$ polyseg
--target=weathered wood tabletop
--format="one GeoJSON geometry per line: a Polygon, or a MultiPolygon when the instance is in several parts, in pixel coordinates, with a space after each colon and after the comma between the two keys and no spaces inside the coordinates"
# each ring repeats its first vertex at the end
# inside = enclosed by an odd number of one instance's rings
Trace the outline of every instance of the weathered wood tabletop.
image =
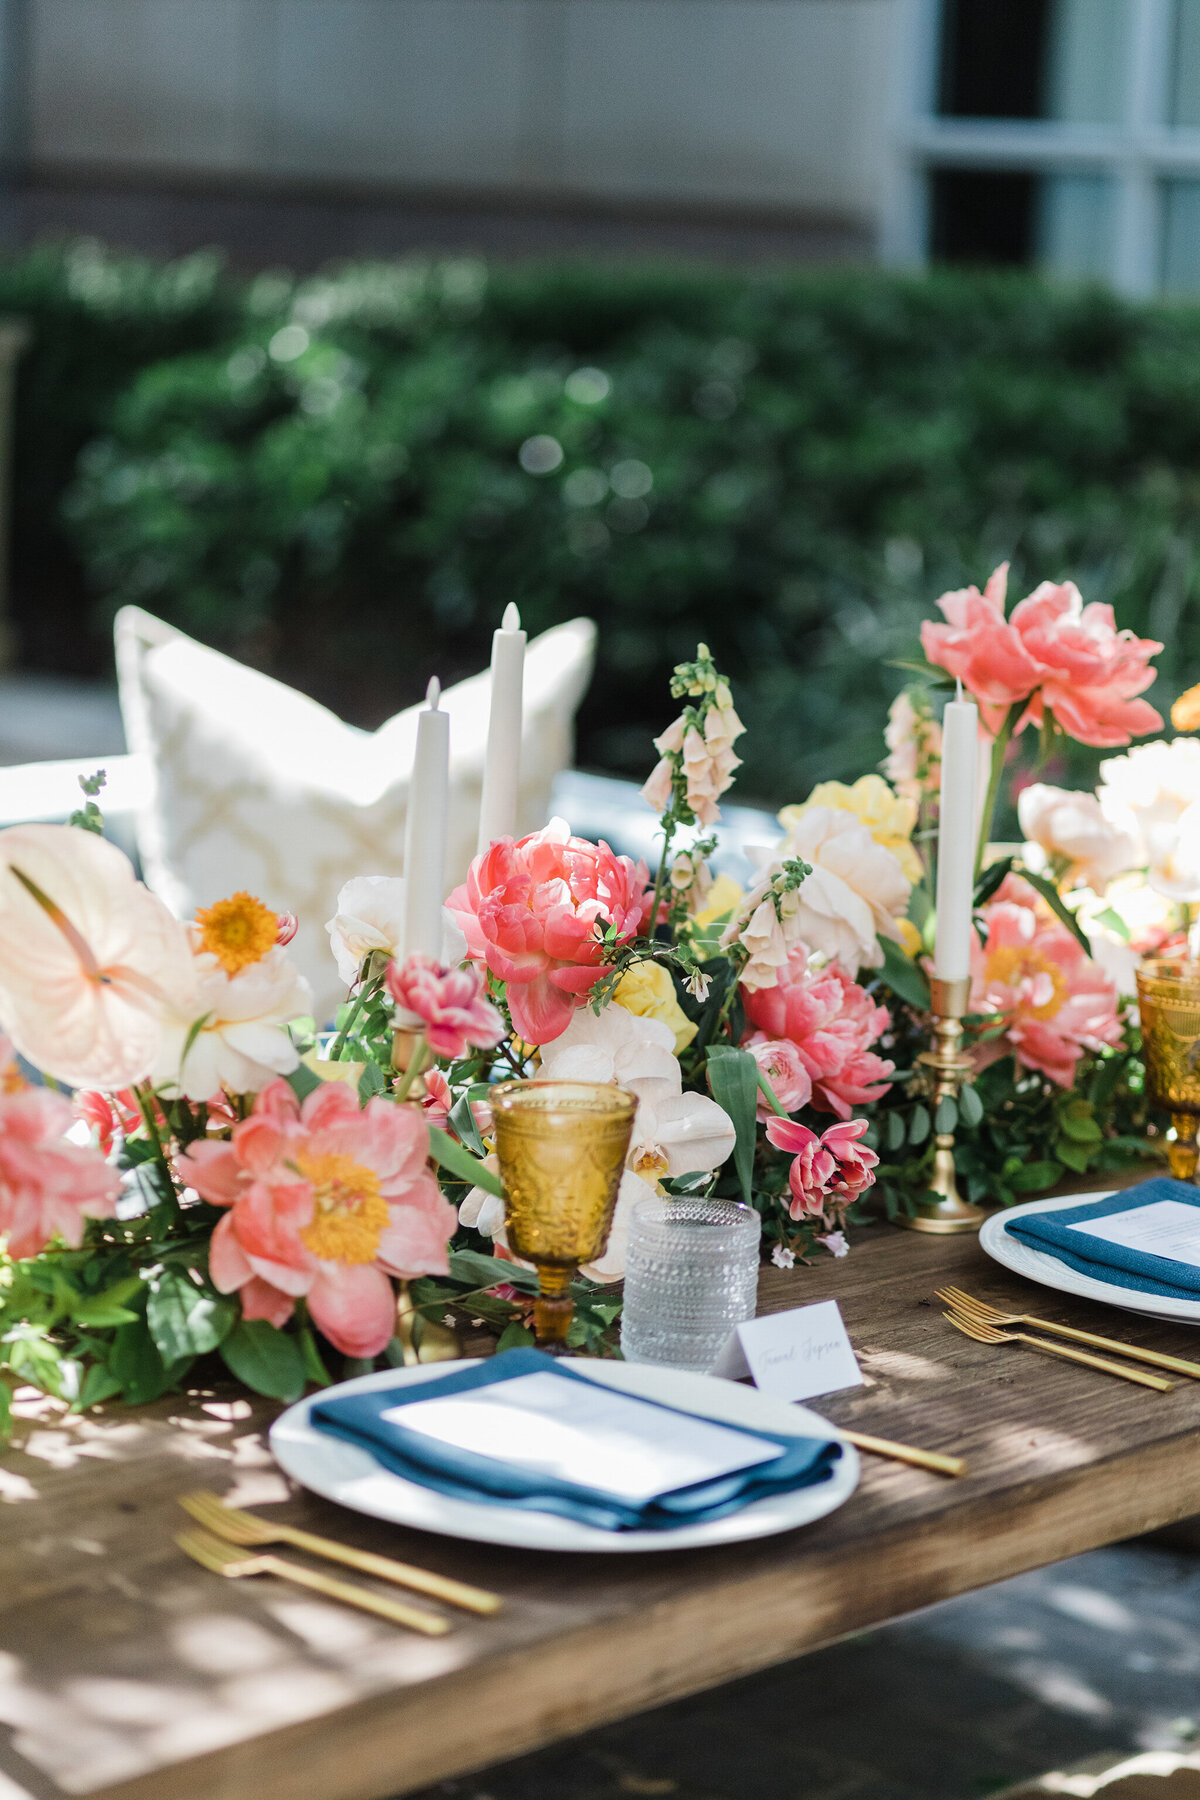
{"type": "Polygon", "coordinates": [[[44,1800],[70,1793],[119,1800],[365,1800],[405,1792],[767,1665],[961,1592],[1200,1511],[1200,1381],[1162,1396],[1024,1349],[975,1345],[943,1322],[933,1289],[952,1279],[980,1297],[1175,1353],[1200,1357],[1200,1334],[1036,1289],[987,1260],[974,1238],[925,1238],[883,1227],[860,1235],[851,1257],[793,1274],[763,1271],[761,1311],[837,1297],[867,1375],[866,1387],[818,1403],[831,1420],[969,1457],[970,1475],[955,1482],[866,1456],[861,1488],[840,1511],[806,1529],[739,1547],[615,1559],[503,1551],[386,1527],[288,1489],[264,1445],[270,1407],[214,1391],[80,1420],[31,1410],[0,1471],[0,1800],[44,1800]],[[268,1579],[230,1583],[185,1561],[171,1540],[182,1519],[174,1497],[201,1484],[297,1523],[500,1589],[508,1604],[493,1620],[456,1615],[452,1635],[423,1640],[268,1579]]]}

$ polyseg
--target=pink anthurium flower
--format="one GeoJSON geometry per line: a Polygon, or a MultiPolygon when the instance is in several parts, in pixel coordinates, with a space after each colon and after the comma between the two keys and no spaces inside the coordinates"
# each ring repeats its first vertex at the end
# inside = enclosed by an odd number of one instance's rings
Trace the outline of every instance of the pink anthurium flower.
{"type": "Polygon", "coordinates": [[[49,1075],[72,1086],[108,1090],[125,1088],[146,1077],[159,1045],[165,1009],[191,993],[195,981],[186,931],[156,896],[138,882],[127,856],[99,836],[73,827],[35,824],[0,830],[0,1020],[20,1052],[49,1075]]]}
{"type": "Polygon", "coordinates": [[[277,1079],[260,1093],[250,1116],[233,1129],[230,1141],[196,1143],[179,1161],[180,1174],[203,1198],[229,1210],[213,1232],[209,1270],[219,1291],[240,1293],[244,1316],[285,1323],[297,1298],[304,1296],[315,1325],[345,1354],[364,1358],[380,1353],[395,1331],[396,1303],[390,1277],[447,1272],[447,1243],[457,1219],[428,1166],[428,1134],[421,1112],[375,1097],[363,1109],[345,1084],[327,1082],[300,1103],[286,1082],[277,1079]]]}

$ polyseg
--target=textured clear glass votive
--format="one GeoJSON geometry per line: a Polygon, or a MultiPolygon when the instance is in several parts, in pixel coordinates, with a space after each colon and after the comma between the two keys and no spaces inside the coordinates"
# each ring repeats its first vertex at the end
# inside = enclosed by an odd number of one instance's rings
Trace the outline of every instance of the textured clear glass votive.
{"type": "Polygon", "coordinates": [[[733,1328],[755,1315],[761,1222],[758,1213],[740,1202],[696,1198],[654,1199],[640,1200],[634,1207],[629,1230],[620,1346],[626,1361],[710,1372],[733,1328]]]}

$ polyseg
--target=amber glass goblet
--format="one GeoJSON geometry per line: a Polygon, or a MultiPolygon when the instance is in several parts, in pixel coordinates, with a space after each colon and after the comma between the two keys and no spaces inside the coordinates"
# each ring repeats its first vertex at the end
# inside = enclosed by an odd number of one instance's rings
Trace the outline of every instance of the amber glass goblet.
{"type": "Polygon", "coordinates": [[[1153,1101],[1171,1113],[1175,1137],[1167,1146],[1171,1174],[1182,1181],[1195,1181],[1198,1161],[1197,1128],[1200,1113],[1200,963],[1187,959],[1145,959],[1136,973],[1147,1083],[1153,1101]]]}
{"type": "Polygon", "coordinates": [[[506,1231],[511,1250],[537,1267],[541,1292],[534,1306],[537,1341],[560,1346],[565,1342],[574,1307],[567,1290],[580,1265],[600,1257],[607,1243],[637,1103],[635,1095],[611,1084],[531,1080],[503,1083],[491,1091],[496,1147],[505,1195],[506,1231]]]}

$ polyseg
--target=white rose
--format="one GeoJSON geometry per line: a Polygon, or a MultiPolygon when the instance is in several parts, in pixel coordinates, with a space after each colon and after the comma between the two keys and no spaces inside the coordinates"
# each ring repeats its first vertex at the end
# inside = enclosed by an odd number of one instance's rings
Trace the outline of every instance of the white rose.
{"type": "Polygon", "coordinates": [[[1017,805],[1023,836],[1049,856],[1067,859],[1073,876],[1100,892],[1113,877],[1135,866],[1139,860],[1139,844],[1131,831],[1110,819],[1093,793],[1069,791],[1043,784],[1035,784],[1022,791],[1017,805]]]}
{"type": "MultiPolygon", "coordinates": [[[[403,877],[358,876],[345,883],[338,895],[336,915],[325,926],[343,983],[348,987],[357,980],[362,961],[370,954],[377,951],[389,956],[397,954],[403,932],[405,884],[403,877]]],[[[452,917],[443,909],[443,939],[441,961],[444,967],[456,967],[467,955],[466,939],[452,917]]]]}

